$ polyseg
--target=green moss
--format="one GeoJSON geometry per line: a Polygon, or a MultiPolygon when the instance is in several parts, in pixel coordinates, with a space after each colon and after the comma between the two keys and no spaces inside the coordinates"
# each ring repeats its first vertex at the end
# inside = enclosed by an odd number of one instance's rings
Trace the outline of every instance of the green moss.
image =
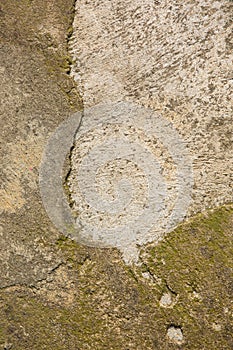
{"type": "Polygon", "coordinates": [[[68,27],[67,32],[67,39],[69,40],[73,33],[73,28],[72,24],[68,27]]]}
{"type": "Polygon", "coordinates": [[[62,251],[66,258],[66,261],[68,261],[73,264],[77,261],[77,257],[79,256],[80,249],[81,250],[79,245],[74,241],[68,238],[63,235],[62,234],[56,242],[56,244],[61,251],[62,249],[62,251]]]}
{"type": "Polygon", "coordinates": [[[59,67],[61,67],[61,68],[65,73],[69,74],[71,69],[72,60],[70,56],[67,55],[65,56],[60,57],[58,61],[59,67]]]}
{"type": "MultiPolygon", "coordinates": [[[[12,343],[16,349],[46,349],[50,350],[103,349],[159,349],[164,350],[178,348],[166,341],[166,332],[169,325],[181,326],[185,341],[182,348],[186,350],[215,349],[230,349],[232,344],[231,333],[230,309],[232,297],[231,275],[232,261],[232,246],[231,242],[233,209],[229,206],[199,215],[180,226],[157,245],[150,244],[141,251],[142,266],[126,267],[113,250],[101,250],[83,247],[63,236],[55,242],[67,263],[68,281],[77,281],[74,289],[66,291],[67,297],[76,291],[71,303],[62,303],[51,297],[65,288],[57,286],[56,293],[52,291],[49,299],[34,289],[19,289],[0,292],[2,304],[0,322],[0,339],[2,343],[12,343]],[[164,308],[159,303],[164,292],[173,294],[174,304],[169,308],[164,308]],[[146,271],[151,278],[146,279],[141,276],[146,271]],[[216,324],[218,330],[214,329],[216,324]]],[[[49,293],[51,287],[47,284],[49,293]]]]}
{"type": "MultiPolygon", "coordinates": [[[[167,286],[179,296],[178,301],[172,310],[172,314],[175,322],[181,322],[184,329],[189,329],[190,336],[197,345],[193,345],[189,348],[198,349],[206,342],[204,337],[200,336],[199,332],[205,331],[205,337],[208,335],[208,342],[214,346],[214,339],[219,336],[213,331],[212,326],[216,321],[222,324],[222,330],[225,326],[225,338],[228,339],[229,335],[227,328],[226,315],[223,310],[227,310],[230,304],[230,295],[232,279],[231,274],[233,264],[232,257],[233,251],[231,242],[232,216],[233,211],[231,206],[226,206],[213,211],[198,215],[193,219],[177,228],[174,232],[169,234],[165,240],[156,246],[152,245],[142,252],[142,259],[145,263],[152,274],[159,277],[162,281],[162,286],[167,286]]],[[[222,348],[229,346],[228,342],[225,343],[221,333],[219,343],[222,348]]]]}

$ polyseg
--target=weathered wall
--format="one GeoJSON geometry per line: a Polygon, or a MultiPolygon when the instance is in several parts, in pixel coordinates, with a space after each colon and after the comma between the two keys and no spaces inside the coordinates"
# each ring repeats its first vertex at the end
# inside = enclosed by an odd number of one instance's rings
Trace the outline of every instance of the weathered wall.
{"type": "Polygon", "coordinates": [[[48,2],[44,5],[44,1],[35,2],[21,1],[16,6],[14,1],[2,1],[1,5],[0,18],[0,31],[1,35],[0,46],[0,71],[1,79],[0,98],[1,102],[0,111],[0,128],[1,132],[0,149],[1,162],[0,183],[0,212],[1,216],[0,233],[0,262],[1,276],[0,283],[1,287],[17,284],[33,283],[46,277],[48,272],[61,260],[51,246],[53,240],[50,229],[51,225],[46,215],[40,199],[38,180],[38,173],[44,146],[49,135],[71,112],[81,107],[79,95],[76,87],[69,75],[69,67],[67,51],[67,34],[72,23],[73,1],[48,2]],[[47,242],[43,248],[43,239],[47,242]]]}
{"type": "MultiPolygon", "coordinates": [[[[0,349],[52,350],[127,349],[133,350],[218,349],[232,349],[232,208],[228,206],[200,215],[176,230],[162,242],[145,247],[140,256],[140,266],[126,267],[118,250],[91,248],[76,243],[62,236],[48,218],[42,203],[39,190],[39,165],[48,137],[63,120],[67,120],[71,113],[82,108],[79,90],[70,76],[70,59],[66,44],[72,31],[74,2],[69,0],[43,1],[25,0],[19,1],[5,0],[0,3],[0,49],[1,99],[0,120],[1,138],[0,149],[1,163],[0,182],[0,349]]],[[[164,115],[173,120],[183,138],[187,138],[189,127],[179,104],[179,112],[164,115]],[[179,128],[179,122],[184,120],[184,128],[179,128]]],[[[217,139],[223,126],[215,125],[217,139]]],[[[159,111],[170,108],[160,101],[159,111]]],[[[86,84],[84,96],[86,104],[88,88],[86,84]]],[[[198,123],[202,127],[201,114],[198,123]]],[[[89,46],[89,51],[94,45],[93,41],[89,46]]],[[[83,42],[80,35],[80,49],[83,42]]],[[[231,2],[221,2],[225,6],[231,2]]]]}

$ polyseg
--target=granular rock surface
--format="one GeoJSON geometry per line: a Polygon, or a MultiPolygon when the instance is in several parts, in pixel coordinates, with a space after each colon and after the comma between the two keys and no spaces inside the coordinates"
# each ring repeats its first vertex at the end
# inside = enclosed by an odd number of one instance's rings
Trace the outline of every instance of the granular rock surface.
{"type": "MultiPolygon", "coordinates": [[[[200,213],[184,223],[158,243],[145,244],[139,253],[139,265],[126,266],[118,249],[88,247],[63,236],[48,218],[39,192],[39,174],[42,155],[48,139],[58,126],[72,114],[83,109],[82,94],[85,106],[92,106],[98,102],[126,99],[150,107],[165,120],[169,120],[178,131],[182,140],[186,143],[193,158],[196,186],[192,211],[229,200],[230,143],[229,102],[230,42],[228,38],[232,1],[227,1],[115,2],[80,1],[76,3],[72,0],[5,0],[0,2],[0,128],[1,132],[0,149],[1,163],[0,182],[0,350],[127,350],[195,350],[232,349],[232,255],[232,240],[233,212],[232,205],[226,205],[200,213]],[[70,76],[71,58],[68,49],[68,41],[77,60],[72,73],[81,77],[82,89],[70,76]],[[183,85],[175,83],[182,59],[188,63],[184,66],[183,85]],[[216,84],[211,94],[207,88],[205,77],[208,71],[210,80],[216,84]],[[180,39],[180,49],[172,51],[180,39]],[[152,44],[147,40],[151,29],[152,44]],[[164,67],[164,58],[171,66],[164,67]],[[74,34],[70,42],[75,17],[74,34]],[[206,52],[202,62],[204,47],[206,52]],[[207,102],[212,93],[213,99],[207,102]],[[86,79],[88,71],[91,78],[86,79]]],[[[140,188],[136,196],[143,203],[146,180],[137,164],[128,164],[123,160],[115,160],[115,167],[138,175],[133,182],[140,188]]],[[[109,196],[115,195],[109,180],[110,175],[117,177],[120,172],[112,173],[112,168],[107,166],[96,173],[97,184],[103,180],[103,173],[107,175],[105,183],[109,196]]],[[[174,163],[163,162],[167,180],[173,182],[174,163]]],[[[156,156],[169,159],[168,152],[157,140],[158,148],[154,147],[156,156]]],[[[134,128],[124,130],[136,139],[134,128]]],[[[147,142],[145,135],[140,136],[147,142]]]]}
{"type": "Polygon", "coordinates": [[[69,46],[74,62],[72,69],[72,74],[82,87],[84,106],[89,107],[99,103],[105,104],[110,101],[131,101],[151,108],[172,122],[186,143],[193,161],[194,178],[193,201],[189,209],[189,215],[215,205],[219,205],[232,200],[231,176],[233,172],[232,151],[232,138],[233,128],[232,117],[233,87],[232,72],[233,68],[232,31],[232,2],[227,0],[169,1],[130,1],[110,1],[106,0],[86,1],[77,1],[74,22],[74,30],[69,46]]]}

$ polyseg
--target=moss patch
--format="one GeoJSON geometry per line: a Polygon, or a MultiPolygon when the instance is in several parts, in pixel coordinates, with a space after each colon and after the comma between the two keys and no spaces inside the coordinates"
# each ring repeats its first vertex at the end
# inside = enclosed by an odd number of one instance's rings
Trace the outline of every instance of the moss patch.
{"type": "Polygon", "coordinates": [[[232,296],[232,247],[231,238],[233,210],[231,206],[227,206],[201,214],[179,227],[158,245],[150,244],[141,251],[141,266],[129,267],[125,266],[116,250],[112,249],[101,250],[83,247],[62,236],[57,241],[56,245],[65,260],[60,275],[59,270],[51,274],[51,280],[44,281],[44,293],[41,293],[42,284],[32,287],[15,286],[1,291],[0,341],[3,349],[6,344],[18,349],[83,349],[192,349],[230,349],[232,345],[231,304],[232,296]],[[166,336],[168,326],[181,327],[185,342],[180,345],[169,342],[166,336]],[[170,293],[174,299],[170,307],[161,306],[160,299],[164,293],[170,293]],[[72,294],[73,298],[70,304],[62,303],[62,298],[67,298],[72,294]],[[52,296],[60,294],[60,299],[52,296]],[[65,288],[67,293],[62,294],[65,288]]]}

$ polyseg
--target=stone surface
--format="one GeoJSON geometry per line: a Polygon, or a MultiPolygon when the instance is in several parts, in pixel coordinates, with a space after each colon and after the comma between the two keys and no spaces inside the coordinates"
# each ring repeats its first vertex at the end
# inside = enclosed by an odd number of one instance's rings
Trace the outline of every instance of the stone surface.
{"type": "Polygon", "coordinates": [[[183,339],[183,335],[182,331],[180,327],[171,326],[170,328],[169,326],[167,333],[167,337],[169,340],[171,342],[175,344],[180,345],[182,344],[184,340],[183,339]]]}
{"type": "Polygon", "coordinates": [[[232,73],[233,65],[232,34],[232,2],[228,0],[169,1],[139,0],[116,1],[100,0],[91,1],[81,0],[76,3],[76,11],[74,21],[74,31],[70,43],[70,51],[74,60],[72,72],[75,79],[82,87],[84,106],[89,107],[99,103],[106,103],[112,101],[131,101],[143,106],[150,107],[165,118],[171,121],[186,143],[193,160],[194,175],[193,202],[189,209],[189,215],[213,206],[232,201],[232,175],[233,171],[232,152],[232,143],[233,125],[232,121],[233,87],[232,73]]]}
{"type": "Polygon", "coordinates": [[[0,98],[1,102],[0,111],[0,128],[1,132],[0,149],[1,164],[0,179],[1,184],[0,195],[1,230],[0,241],[0,268],[1,274],[0,287],[18,284],[32,284],[39,280],[46,279],[47,275],[62,261],[54,246],[54,238],[60,236],[48,219],[39,196],[38,175],[43,150],[49,135],[55,127],[81,106],[79,94],[75,84],[67,73],[67,33],[72,22],[73,5],[72,1],[54,1],[45,5],[43,1],[36,2],[22,1],[15,7],[15,1],[1,1],[0,22],[0,31],[1,35],[0,48],[0,71],[1,79],[0,98]]]}
{"type": "MultiPolygon", "coordinates": [[[[76,86],[70,75],[70,59],[66,44],[72,32],[74,2],[69,0],[44,1],[25,0],[19,1],[5,0],[0,3],[0,33],[1,115],[0,122],[1,136],[0,153],[1,157],[0,194],[0,349],[35,350],[87,350],[91,349],[170,350],[178,349],[193,350],[232,349],[232,206],[227,206],[200,214],[173,232],[163,241],[156,245],[151,243],[140,252],[140,266],[125,266],[118,249],[90,248],[76,243],[60,234],[47,216],[39,192],[39,166],[44,148],[51,133],[75,111],[82,109],[82,103],[79,95],[80,87],[76,86]],[[172,324],[182,327],[185,343],[181,345],[171,343],[166,336],[168,329],[172,324]],[[168,289],[180,297],[173,307],[165,309],[158,304],[162,296],[168,289]]],[[[217,126],[215,130],[227,130],[227,126],[217,126]]],[[[176,124],[184,119],[177,115],[176,124]]],[[[68,174],[65,168],[64,176],[68,174]]]]}
{"type": "Polygon", "coordinates": [[[95,248],[84,248],[69,240],[62,237],[55,241],[55,245],[63,262],[48,275],[46,279],[32,284],[15,285],[0,290],[0,348],[4,349],[5,344],[12,344],[13,349],[57,350],[98,349],[162,350],[183,349],[187,350],[214,349],[232,349],[232,230],[233,208],[226,207],[196,217],[178,229],[164,241],[156,245],[152,244],[141,252],[141,266],[130,268],[123,264],[116,250],[103,250],[95,248]],[[164,309],[159,303],[161,297],[168,289],[180,296],[173,307],[164,309]],[[176,328],[176,332],[168,337],[167,330],[172,326],[176,328]],[[180,344],[181,336],[177,328],[181,326],[184,343],[180,344]],[[151,277],[144,279],[145,274],[151,277]],[[197,292],[202,298],[196,296],[197,292]]]}
{"type": "MultiPolygon", "coordinates": [[[[71,160],[71,170],[67,180],[69,186],[71,207],[76,216],[80,235],[87,244],[103,247],[117,247],[123,254],[124,260],[128,263],[139,260],[137,247],[152,241],[157,242],[163,238],[165,233],[171,231],[185,216],[191,200],[193,182],[192,173],[192,163],[185,144],[171,124],[160,115],[149,109],[141,108],[137,105],[128,102],[111,104],[99,105],[85,111],[79,128],[76,134],[75,146],[72,151],[71,160]]],[[[57,137],[53,137],[57,143],[57,137]]]]}
{"type": "Polygon", "coordinates": [[[166,291],[168,292],[165,292],[162,296],[160,300],[160,306],[167,308],[165,307],[172,307],[176,301],[176,297],[178,297],[173,293],[169,292],[171,291],[166,291]]]}

